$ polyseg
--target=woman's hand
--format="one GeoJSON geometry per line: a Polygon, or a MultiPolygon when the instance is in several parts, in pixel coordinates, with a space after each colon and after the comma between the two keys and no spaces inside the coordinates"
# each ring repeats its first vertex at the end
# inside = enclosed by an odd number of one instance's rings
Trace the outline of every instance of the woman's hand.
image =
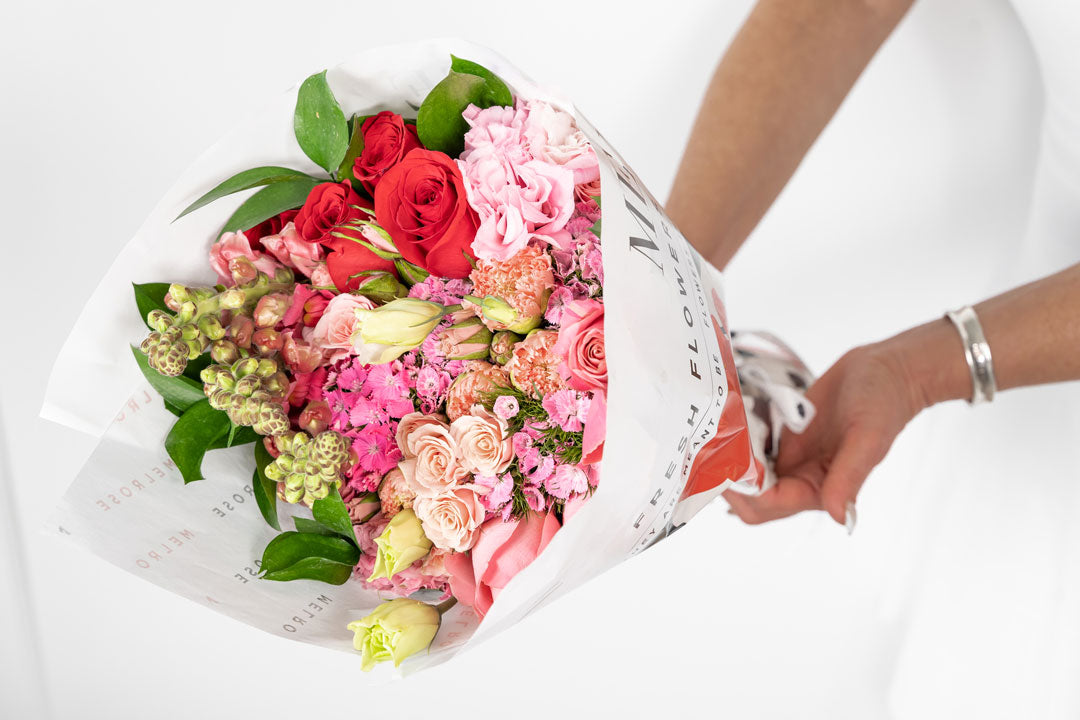
{"type": "Polygon", "coordinates": [[[748,496],[732,491],[723,493],[734,513],[747,523],[756,524],[788,516],[804,510],[824,509],[839,523],[847,525],[850,533],[854,523],[854,501],[868,474],[885,456],[899,432],[926,404],[920,383],[912,377],[904,360],[905,335],[884,342],[857,348],[843,355],[806,393],[817,410],[814,419],[802,434],[787,432],[782,435],[776,467],[778,483],[760,496],[748,496]]]}

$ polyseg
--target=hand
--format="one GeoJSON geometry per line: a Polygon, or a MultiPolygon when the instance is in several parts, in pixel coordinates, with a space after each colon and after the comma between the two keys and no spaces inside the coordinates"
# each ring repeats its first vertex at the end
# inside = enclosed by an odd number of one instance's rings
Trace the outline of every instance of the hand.
{"type": "Polygon", "coordinates": [[[785,432],[781,437],[776,467],[778,479],[776,486],[759,496],[747,496],[731,490],[723,493],[734,513],[751,525],[789,516],[805,510],[825,509],[837,523],[847,525],[850,531],[854,522],[854,501],[868,474],[885,456],[899,432],[927,404],[919,385],[913,381],[904,360],[904,335],[887,341],[854,349],[843,356],[809,388],[806,395],[816,408],[815,418],[802,434],[785,432]]]}

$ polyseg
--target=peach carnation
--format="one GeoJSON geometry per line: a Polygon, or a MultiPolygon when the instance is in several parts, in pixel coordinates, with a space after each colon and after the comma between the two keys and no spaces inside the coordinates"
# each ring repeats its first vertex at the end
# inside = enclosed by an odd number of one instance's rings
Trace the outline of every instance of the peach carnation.
{"type": "Polygon", "coordinates": [[[479,298],[490,296],[504,300],[516,313],[516,318],[510,323],[502,322],[483,313],[480,307],[466,299],[462,305],[481,317],[486,326],[493,331],[522,328],[521,333],[535,326],[546,310],[548,298],[554,288],[554,277],[550,257],[546,251],[531,245],[525,247],[505,261],[489,260],[480,260],[469,276],[473,284],[472,296],[479,298]]]}
{"type": "Polygon", "coordinates": [[[558,371],[562,360],[554,351],[558,336],[557,331],[535,330],[515,346],[513,356],[505,367],[516,389],[534,397],[542,397],[567,387],[566,381],[558,371]]]}
{"type": "Polygon", "coordinates": [[[481,402],[482,394],[494,391],[501,387],[509,387],[510,377],[503,367],[482,361],[475,361],[467,371],[458,376],[448,391],[446,406],[447,415],[451,421],[469,413],[473,405],[481,402]]]}
{"type": "Polygon", "coordinates": [[[378,489],[378,496],[381,503],[382,512],[388,516],[392,517],[402,510],[411,508],[416,495],[409,487],[404,475],[399,468],[394,468],[385,475],[378,489]]]}

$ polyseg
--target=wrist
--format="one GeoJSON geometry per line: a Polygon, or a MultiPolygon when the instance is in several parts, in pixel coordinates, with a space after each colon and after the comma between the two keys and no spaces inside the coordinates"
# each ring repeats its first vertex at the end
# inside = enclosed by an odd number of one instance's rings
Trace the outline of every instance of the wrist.
{"type": "Polygon", "coordinates": [[[950,400],[970,398],[972,391],[971,380],[965,357],[963,344],[953,325],[945,317],[910,329],[882,342],[883,350],[896,362],[896,369],[909,390],[913,407],[916,412],[936,404],[950,400]]]}

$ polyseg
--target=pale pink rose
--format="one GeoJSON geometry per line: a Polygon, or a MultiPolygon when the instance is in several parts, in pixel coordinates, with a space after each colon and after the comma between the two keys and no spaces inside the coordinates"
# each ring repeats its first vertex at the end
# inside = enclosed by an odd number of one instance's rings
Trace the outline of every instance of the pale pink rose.
{"type": "Polygon", "coordinates": [[[421,522],[425,534],[437,548],[463,553],[471,548],[475,542],[479,528],[485,517],[485,510],[476,485],[459,485],[448,489],[442,493],[433,497],[418,497],[414,503],[414,511],[421,522]]]}
{"type": "Polygon", "coordinates": [[[336,289],[328,270],[326,262],[321,262],[316,264],[309,276],[312,285],[317,288],[331,288],[336,289]]]}
{"type": "Polygon", "coordinates": [[[523,132],[529,151],[535,158],[563,166],[573,171],[575,184],[587,183],[599,178],[598,160],[583,132],[576,127],[573,116],[542,101],[533,100],[525,103],[528,113],[523,132]]]}
{"type": "Polygon", "coordinates": [[[467,471],[460,465],[456,443],[447,428],[441,424],[421,424],[406,437],[406,445],[415,456],[403,459],[399,464],[409,488],[419,497],[433,497],[453,487],[467,476],[467,471]]]}
{"type": "Polygon", "coordinates": [[[416,458],[416,453],[413,447],[407,442],[411,433],[422,425],[431,424],[448,427],[445,423],[446,418],[440,414],[427,414],[420,412],[413,412],[407,414],[400,419],[396,434],[396,442],[404,458],[416,458]]]}
{"type": "Polygon", "coordinates": [[[272,277],[278,267],[282,267],[271,256],[253,249],[247,237],[241,232],[226,232],[210,247],[209,258],[211,266],[217,274],[221,284],[230,287],[236,284],[228,267],[231,260],[242,257],[251,261],[256,269],[272,277]]]}
{"type": "Polygon", "coordinates": [[[471,407],[481,401],[482,395],[510,385],[510,376],[502,367],[482,361],[474,361],[469,370],[457,377],[447,393],[446,410],[449,420],[454,420],[463,415],[467,414],[471,407]]]}
{"type": "Polygon", "coordinates": [[[512,438],[508,431],[508,423],[480,405],[475,405],[468,414],[454,420],[449,430],[457,445],[460,462],[467,471],[487,476],[495,476],[506,471],[514,457],[512,438]]]}
{"type": "Polygon", "coordinates": [[[344,293],[335,296],[330,300],[310,335],[310,343],[326,353],[328,363],[334,362],[354,353],[353,335],[357,320],[355,310],[360,309],[373,309],[376,305],[365,296],[344,293]]]}
{"type": "Polygon", "coordinates": [[[607,370],[604,340],[604,306],[602,302],[591,299],[574,300],[565,306],[554,351],[561,359],[559,371],[567,380],[570,387],[582,391],[605,391],[607,384],[607,370]]]}
{"type": "Polygon", "coordinates": [[[383,513],[392,517],[403,509],[411,508],[416,497],[414,492],[409,487],[402,472],[399,468],[394,468],[384,476],[377,491],[383,513]]]}
{"type": "Polygon", "coordinates": [[[514,519],[504,522],[499,519],[490,520],[482,526],[470,554],[452,554],[445,559],[445,568],[449,573],[452,593],[461,602],[472,607],[481,618],[488,612],[494,600],[513,577],[530,564],[546,547],[560,527],[559,520],[553,512],[543,514],[531,513],[522,519],[514,519]]]}
{"type": "MultiPolygon", "coordinates": [[[[575,186],[575,197],[580,202],[589,202],[594,198],[601,197],[601,185],[599,176],[594,180],[587,183],[579,184],[575,186]]],[[[590,225],[596,221],[591,221],[590,225]]]]}
{"type": "Polygon", "coordinates": [[[265,249],[284,265],[295,269],[310,278],[319,262],[325,260],[325,254],[320,244],[304,241],[296,230],[293,222],[288,222],[278,234],[261,237],[260,241],[265,249]]]}

